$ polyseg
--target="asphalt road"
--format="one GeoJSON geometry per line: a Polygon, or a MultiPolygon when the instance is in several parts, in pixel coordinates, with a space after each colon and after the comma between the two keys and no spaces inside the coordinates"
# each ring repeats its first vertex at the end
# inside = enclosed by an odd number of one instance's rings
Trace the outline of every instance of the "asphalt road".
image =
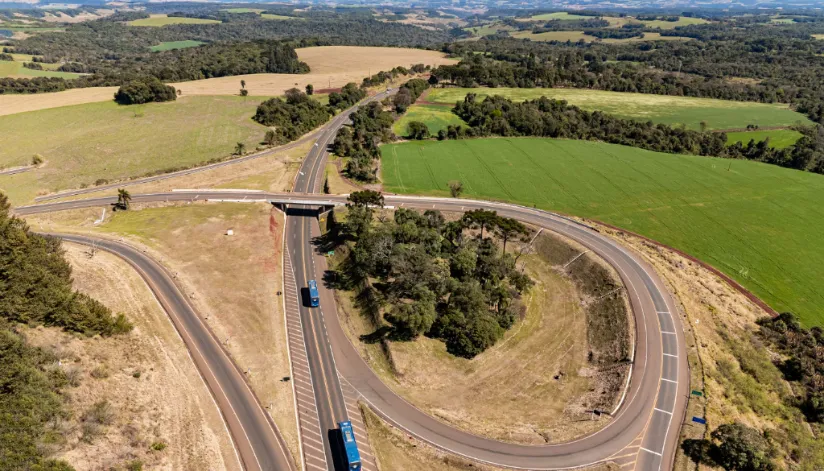
{"type": "MultiPolygon", "coordinates": [[[[625,397],[609,425],[599,431],[575,441],[556,445],[528,446],[498,442],[457,430],[425,414],[395,394],[371,371],[344,334],[335,311],[334,298],[321,281],[326,259],[312,250],[309,237],[318,233],[317,220],[312,217],[298,217],[303,203],[342,204],[346,196],[310,194],[318,189],[325,167],[325,146],[334,136],[335,129],[326,129],[305,160],[295,181],[295,193],[275,194],[252,191],[223,191],[205,190],[133,195],[132,202],[212,200],[264,200],[289,205],[291,217],[287,217],[287,244],[297,283],[305,287],[309,279],[318,279],[321,298],[321,309],[302,309],[301,313],[320,419],[325,430],[334,430],[337,421],[347,418],[337,373],[346,379],[381,416],[401,429],[441,449],[494,465],[536,470],[580,467],[618,457],[632,457],[636,469],[649,470],[670,469],[673,463],[689,389],[689,376],[683,332],[674,304],[661,280],[641,257],[594,230],[563,217],[548,212],[515,205],[471,200],[385,195],[386,205],[454,211],[482,208],[566,235],[604,258],[621,276],[632,306],[636,330],[636,343],[631,379],[625,397]]],[[[20,215],[112,204],[116,196],[15,208],[20,215]]],[[[332,463],[331,444],[327,442],[327,463],[332,463]]]]}
{"type": "Polygon", "coordinates": [[[141,275],[166,311],[184,342],[218,406],[231,435],[240,460],[246,470],[275,471],[298,471],[282,437],[273,421],[261,405],[245,380],[244,375],[231,360],[228,353],[177,287],[171,275],[161,266],[147,255],[131,246],[111,240],[64,234],[50,234],[61,238],[65,241],[92,246],[113,253],[126,261],[141,275]]]}

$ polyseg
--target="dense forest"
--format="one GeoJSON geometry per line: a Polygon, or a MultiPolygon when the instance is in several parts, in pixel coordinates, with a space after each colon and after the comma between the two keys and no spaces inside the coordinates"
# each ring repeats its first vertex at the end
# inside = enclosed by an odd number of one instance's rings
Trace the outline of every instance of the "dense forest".
{"type": "Polygon", "coordinates": [[[71,80],[56,78],[0,78],[0,93],[36,93],[97,86],[118,86],[130,80],[151,75],[163,81],[179,81],[253,73],[306,73],[309,67],[297,60],[294,48],[324,45],[341,45],[438,47],[450,38],[445,32],[424,30],[411,25],[383,22],[362,14],[329,11],[303,15],[297,20],[272,21],[253,15],[220,12],[215,6],[208,11],[200,14],[182,13],[176,15],[218,19],[221,24],[179,24],[156,28],[130,27],[125,22],[147,16],[140,12],[118,13],[108,18],[68,25],[64,32],[54,33],[44,32],[14,42],[14,47],[4,51],[35,55],[50,63],[62,63],[60,71],[92,74],[71,80]],[[209,43],[200,47],[151,53],[150,48],[163,42],[193,40],[209,43]]]}
{"type": "Polygon", "coordinates": [[[332,114],[329,108],[297,89],[290,89],[285,94],[285,99],[273,98],[265,101],[259,105],[253,119],[263,125],[273,127],[271,134],[267,133],[265,140],[270,145],[286,143],[296,139],[326,122],[332,114]]]}
{"type": "Polygon", "coordinates": [[[350,115],[352,123],[352,127],[344,126],[338,132],[331,148],[336,155],[348,158],[345,170],[348,176],[361,181],[372,182],[376,180],[376,173],[375,162],[380,159],[379,143],[391,141],[393,137],[391,129],[394,119],[392,113],[384,111],[381,103],[373,102],[360,108],[350,115]]]}
{"type": "Polygon", "coordinates": [[[449,352],[455,355],[470,358],[491,346],[522,316],[521,294],[533,284],[529,276],[516,269],[517,256],[505,251],[506,243],[527,233],[527,228],[517,221],[499,216],[494,211],[478,210],[468,212],[458,220],[448,222],[440,212],[431,210],[422,213],[401,208],[395,211],[392,220],[375,221],[375,208],[382,206],[383,198],[379,193],[367,190],[350,194],[346,222],[339,224],[335,234],[338,243],[351,243],[351,249],[337,280],[343,288],[356,290],[363,308],[380,314],[389,325],[373,335],[398,340],[408,340],[424,335],[443,340],[449,352]]]}
{"type": "Polygon", "coordinates": [[[9,214],[10,205],[5,195],[0,193],[0,360],[0,456],[0,468],[60,471],[70,471],[74,469],[63,461],[47,459],[43,454],[62,439],[61,419],[67,418],[60,389],[70,386],[67,375],[50,352],[29,345],[16,326],[20,324],[53,326],[81,334],[110,336],[129,332],[132,326],[121,313],[115,317],[102,303],[72,289],[71,268],[65,259],[59,240],[31,233],[24,221],[9,214]]]}

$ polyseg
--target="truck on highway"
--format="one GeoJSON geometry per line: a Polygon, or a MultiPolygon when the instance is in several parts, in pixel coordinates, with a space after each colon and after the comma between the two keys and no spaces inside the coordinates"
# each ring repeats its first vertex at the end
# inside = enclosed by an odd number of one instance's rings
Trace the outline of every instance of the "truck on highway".
{"type": "Polygon", "coordinates": [[[351,422],[345,421],[338,424],[340,429],[343,441],[347,464],[350,471],[361,471],[361,461],[360,457],[351,422]]]}
{"type": "Polygon", "coordinates": [[[311,307],[319,307],[319,295],[317,287],[317,284],[315,280],[309,280],[308,284],[309,294],[309,303],[311,307]]]}

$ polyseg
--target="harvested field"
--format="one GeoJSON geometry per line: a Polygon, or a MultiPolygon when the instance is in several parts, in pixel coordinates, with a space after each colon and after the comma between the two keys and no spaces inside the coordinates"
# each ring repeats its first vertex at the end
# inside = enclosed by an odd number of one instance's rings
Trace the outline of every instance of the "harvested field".
{"type": "MultiPolygon", "coordinates": [[[[296,87],[300,89],[311,83],[316,89],[339,88],[349,82],[360,84],[363,78],[382,70],[389,70],[397,66],[410,66],[419,62],[433,66],[455,63],[456,59],[448,59],[440,52],[403,48],[339,46],[326,46],[297,49],[299,59],[310,64],[310,74],[258,74],[217,78],[173,84],[186,95],[237,95],[240,80],[245,80],[252,96],[278,96],[290,88],[296,87]]],[[[79,89],[54,93],[23,95],[0,95],[0,115],[86,103],[112,100],[117,87],[79,89]]]]}
{"type": "Polygon", "coordinates": [[[675,29],[677,27],[706,24],[711,23],[707,20],[702,18],[686,17],[682,16],[676,21],[655,20],[649,21],[639,21],[647,27],[652,28],[657,28],[665,30],[675,29]]]}
{"type": "Polygon", "coordinates": [[[382,174],[386,192],[449,196],[447,182],[461,180],[465,197],[508,201],[600,220],[652,238],[705,261],[748,288],[777,311],[794,311],[806,326],[824,325],[820,306],[824,305],[824,293],[819,289],[824,282],[824,253],[817,244],[824,227],[824,176],[760,163],[658,153],[630,147],[594,142],[531,138],[494,138],[473,140],[412,142],[382,146],[382,174]]]}
{"type": "Polygon", "coordinates": [[[523,19],[519,19],[519,21],[536,21],[565,20],[584,20],[597,18],[597,17],[573,14],[568,12],[552,12],[554,13],[549,13],[534,15],[528,18],[523,19]]]}
{"type": "Polygon", "coordinates": [[[782,127],[798,123],[807,125],[812,124],[806,116],[792,110],[785,104],[770,104],[648,94],[617,92],[583,89],[522,88],[438,88],[429,91],[425,99],[429,102],[453,105],[458,101],[462,101],[467,93],[474,93],[480,96],[499,95],[517,101],[536,99],[542,96],[554,99],[562,100],[588,111],[601,111],[623,118],[673,125],[686,125],[688,129],[699,130],[701,121],[707,123],[707,129],[742,129],[751,124],[767,127],[782,127]]]}
{"type": "Polygon", "coordinates": [[[176,24],[218,24],[220,21],[208,19],[181,17],[169,17],[164,14],[159,14],[155,15],[150,15],[150,18],[146,18],[130,21],[127,24],[131,26],[142,27],[159,27],[176,24]]]}
{"type": "Polygon", "coordinates": [[[184,97],[174,102],[127,106],[120,106],[111,101],[37,111],[0,117],[0,127],[5,131],[0,137],[0,165],[10,167],[29,164],[34,154],[40,154],[47,163],[35,170],[12,176],[0,176],[0,187],[17,204],[32,200],[37,194],[91,185],[101,181],[134,177],[178,167],[184,167],[231,155],[237,142],[244,142],[248,149],[254,149],[267,129],[251,120],[260,98],[222,97],[184,97]]]}
{"type": "Polygon", "coordinates": [[[198,204],[167,205],[159,204],[109,214],[103,224],[94,227],[94,220],[101,216],[98,209],[70,211],[27,218],[33,228],[102,234],[112,237],[124,237],[131,243],[144,248],[174,274],[182,289],[219,339],[229,339],[227,348],[241,370],[250,372],[248,378],[254,392],[273,418],[295,457],[299,456],[292,389],[291,384],[279,380],[291,374],[288,360],[282,300],[274,294],[282,290],[282,213],[263,203],[202,203],[198,204]],[[234,236],[225,235],[228,228],[234,229],[234,236]]]}
{"type": "Polygon", "coordinates": [[[122,469],[127,463],[137,459],[150,468],[192,470],[212,468],[241,470],[232,442],[219,411],[175,329],[145,283],[127,262],[100,250],[90,259],[88,247],[66,245],[68,259],[72,266],[75,287],[99,300],[116,312],[123,312],[136,326],[130,334],[109,338],[88,338],[67,334],[53,328],[26,329],[26,335],[33,344],[55,352],[79,385],[66,387],[67,405],[73,416],[63,424],[65,443],[59,445],[54,457],[64,459],[78,469],[122,469]],[[82,425],[77,420],[95,404],[105,401],[109,415],[104,424],[82,425]],[[149,447],[155,443],[167,444],[163,451],[154,451],[149,447]],[[79,440],[84,433],[87,441],[79,440]]]}
{"type": "Polygon", "coordinates": [[[566,245],[560,238],[544,238],[539,245],[538,254],[520,258],[536,284],[524,298],[526,313],[495,346],[470,360],[449,355],[443,342],[422,336],[413,341],[388,342],[388,356],[379,345],[363,343],[359,338],[374,331],[376,326],[354,306],[351,292],[337,293],[342,321],[354,343],[373,368],[393,390],[419,408],[447,423],[475,434],[509,442],[528,444],[556,443],[566,441],[605,426],[609,419],[592,420],[591,409],[612,410],[623,385],[625,368],[614,367],[626,355],[627,343],[617,348],[613,338],[627,334],[627,318],[623,298],[615,297],[620,308],[613,311],[604,308],[613,306],[613,297],[602,303],[583,302],[602,290],[613,291],[615,283],[611,274],[585,256],[582,264],[566,274],[559,271],[559,261],[549,259],[544,254],[569,252],[576,257],[581,251],[578,247],[566,245]],[[597,276],[585,275],[582,271],[598,272],[597,276]],[[580,282],[584,280],[599,286],[592,287],[580,282]],[[587,360],[592,351],[592,361],[587,360]]]}

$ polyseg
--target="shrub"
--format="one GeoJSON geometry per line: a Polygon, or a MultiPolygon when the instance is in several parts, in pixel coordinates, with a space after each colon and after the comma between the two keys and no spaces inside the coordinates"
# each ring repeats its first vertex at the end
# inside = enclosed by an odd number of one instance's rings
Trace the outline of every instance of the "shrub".
{"type": "Polygon", "coordinates": [[[162,451],[168,446],[164,441],[160,440],[156,441],[151,444],[150,449],[153,451],[162,451]]]}
{"type": "Polygon", "coordinates": [[[114,100],[118,103],[124,105],[140,104],[152,102],[163,102],[176,100],[177,94],[175,88],[164,84],[154,77],[140,79],[131,81],[121,86],[114,96],[114,100]]]}
{"type": "Polygon", "coordinates": [[[43,163],[44,161],[43,157],[39,154],[35,154],[32,158],[32,165],[37,166],[43,163]]]}

